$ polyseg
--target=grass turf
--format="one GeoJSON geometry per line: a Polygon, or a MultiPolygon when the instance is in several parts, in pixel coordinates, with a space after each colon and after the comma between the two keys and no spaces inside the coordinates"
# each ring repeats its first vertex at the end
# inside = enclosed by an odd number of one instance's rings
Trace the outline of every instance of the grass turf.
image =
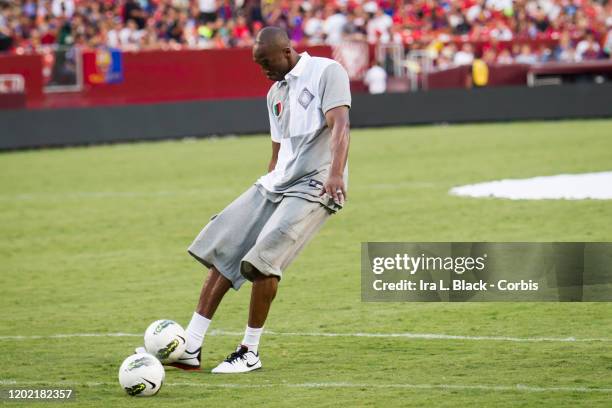
{"type": "MultiPolygon", "coordinates": [[[[612,306],[605,303],[361,303],[359,253],[361,241],[612,241],[612,207],[607,201],[520,201],[458,198],[447,194],[452,186],[494,179],[611,170],[612,120],[369,129],[352,131],[348,207],[332,218],[285,274],[266,327],[277,332],[358,333],[438,333],[480,336],[612,338],[612,306]]],[[[266,167],[271,145],[266,136],[175,142],[147,143],[0,154],[0,308],[0,336],[119,332],[140,333],[156,318],[170,318],[186,324],[194,307],[205,270],[185,253],[187,246],[211,216],[247,188],[266,167]]],[[[261,349],[264,370],[240,377],[213,376],[207,372],[237,345],[240,335],[219,335],[206,338],[203,360],[205,372],[188,373],[167,369],[165,388],[154,398],[156,406],[187,406],[259,404],[270,406],[509,406],[610,406],[612,395],[612,353],[607,342],[525,342],[263,335],[261,349]],[[515,390],[517,384],[545,389],[515,390]],[[584,393],[581,388],[609,389],[584,393]]],[[[119,364],[141,340],[137,337],[74,337],[13,340],[0,338],[0,382],[14,381],[15,386],[50,386],[64,383],[76,386],[78,406],[140,406],[154,401],[128,398],[115,381],[119,364]]],[[[249,293],[247,285],[242,291],[229,293],[213,320],[213,328],[241,332],[246,320],[249,293]]]]}

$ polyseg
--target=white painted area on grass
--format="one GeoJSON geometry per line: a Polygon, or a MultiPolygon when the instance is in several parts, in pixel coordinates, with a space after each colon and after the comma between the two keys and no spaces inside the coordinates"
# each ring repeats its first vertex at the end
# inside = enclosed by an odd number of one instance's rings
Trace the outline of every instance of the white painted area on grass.
{"type": "Polygon", "coordinates": [[[564,174],[552,176],[546,176],[523,179],[507,179],[455,187],[450,190],[451,195],[482,198],[481,197],[505,198],[515,200],[522,200],[565,199],[569,200],[592,199],[602,200],[607,199],[612,199],[612,172],[601,172],[597,173],[573,174],[564,174]]]}

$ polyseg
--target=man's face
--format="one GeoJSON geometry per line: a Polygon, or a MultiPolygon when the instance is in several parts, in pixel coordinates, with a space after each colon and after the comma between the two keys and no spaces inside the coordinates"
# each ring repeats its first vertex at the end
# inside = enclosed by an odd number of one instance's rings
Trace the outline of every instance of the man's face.
{"type": "Polygon", "coordinates": [[[264,74],[267,78],[273,81],[278,81],[283,80],[285,75],[289,72],[290,62],[289,55],[290,57],[290,50],[288,47],[285,49],[273,49],[273,47],[268,47],[264,45],[256,44],[253,49],[253,60],[261,67],[264,74]]]}

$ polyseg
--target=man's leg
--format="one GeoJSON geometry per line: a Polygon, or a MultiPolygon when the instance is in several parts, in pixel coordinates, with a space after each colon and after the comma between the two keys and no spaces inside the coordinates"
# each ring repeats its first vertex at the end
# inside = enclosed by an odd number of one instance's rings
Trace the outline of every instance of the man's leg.
{"type": "Polygon", "coordinates": [[[279,278],[276,276],[267,276],[260,273],[257,273],[252,286],[249,313],[248,326],[254,328],[262,328],[266,320],[271,304],[275,297],[277,291],[279,278]]]}
{"type": "Polygon", "coordinates": [[[273,300],[276,294],[280,278],[285,269],[310,240],[329,216],[328,210],[317,202],[311,202],[297,197],[285,197],[263,227],[253,248],[246,254],[241,263],[241,275],[253,282],[248,322],[244,337],[238,349],[212,371],[214,373],[242,373],[251,371],[262,367],[258,351],[259,340],[273,300]]]}
{"type": "Polygon", "coordinates": [[[196,312],[207,319],[211,319],[224,296],[232,286],[231,282],[226,278],[214,267],[211,267],[207,278],[202,288],[196,310],[196,312]]]}
{"type": "Polygon", "coordinates": [[[258,354],[258,348],[259,342],[268,313],[277,291],[279,278],[276,276],[267,276],[257,272],[253,282],[251,293],[249,312],[248,324],[241,344],[247,347],[248,351],[258,354]]]}
{"type": "Polygon", "coordinates": [[[230,287],[238,290],[247,279],[240,273],[240,263],[244,256],[255,244],[263,224],[274,211],[277,205],[272,201],[256,186],[252,186],[217,215],[213,216],[189,247],[188,253],[210,270],[205,282],[202,287],[197,307],[187,328],[186,351],[178,363],[200,367],[199,357],[204,337],[217,308],[230,287]]]}
{"type": "Polygon", "coordinates": [[[248,324],[242,341],[237,350],[233,353],[223,362],[212,371],[214,373],[237,373],[246,372],[261,368],[262,364],[259,358],[258,349],[259,341],[273,300],[277,292],[279,277],[275,276],[267,276],[257,272],[253,272],[254,274],[250,303],[248,324]]]}
{"type": "Polygon", "coordinates": [[[197,307],[186,330],[186,348],[185,352],[173,366],[183,369],[198,369],[200,365],[201,348],[208,328],[218,306],[227,292],[232,286],[231,282],[225,277],[213,266],[210,270],[206,280],[202,287],[197,307]]]}

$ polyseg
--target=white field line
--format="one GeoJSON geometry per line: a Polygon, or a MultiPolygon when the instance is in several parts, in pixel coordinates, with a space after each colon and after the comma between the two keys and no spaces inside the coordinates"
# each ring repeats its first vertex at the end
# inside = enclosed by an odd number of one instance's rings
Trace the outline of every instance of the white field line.
{"type": "MultiPolygon", "coordinates": [[[[612,388],[566,387],[531,386],[522,384],[508,385],[464,384],[420,384],[398,383],[379,384],[375,383],[329,382],[315,382],[293,383],[284,382],[276,383],[249,384],[239,383],[209,383],[203,382],[172,382],[164,383],[164,386],[169,386],[211,388],[230,388],[234,389],[247,388],[298,388],[315,389],[346,388],[401,389],[436,390],[476,390],[498,392],[540,392],[549,393],[558,392],[581,393],[612,393],[612,388]]],[[[107,386],[118,387],[116,382],[76,382],[66,381],[62,382],[30,381],[0,380],[0,385],[5,386],[25,387],[29,386],[72,387],[82,386],[91,387],[107,386]]]]}
{"type": "MultiPolygon", "coordinates": [[[[567,343],[590,342],[612,342],[612,338],[587,338],[565,337],[520,337],[498,336],[472,336],[426,333],[335,333],[313,332],[278,332],[266,330],[264,334],[271,336],[314,337],[346,337],[369,338],[391,338],[425,340],[447,340],[470,341],[535,342],[558,342],[567,343]]],[[[85,337],[142,337],[143,334],[116,332],[118,333],[76,333],[68,334],[0,336],[0,341],[21,340],[54,339],[85,337]]],[[[238,331],[212,330],[207,333],[207,336],[242,336],[244,332],[238,331]]]]}

